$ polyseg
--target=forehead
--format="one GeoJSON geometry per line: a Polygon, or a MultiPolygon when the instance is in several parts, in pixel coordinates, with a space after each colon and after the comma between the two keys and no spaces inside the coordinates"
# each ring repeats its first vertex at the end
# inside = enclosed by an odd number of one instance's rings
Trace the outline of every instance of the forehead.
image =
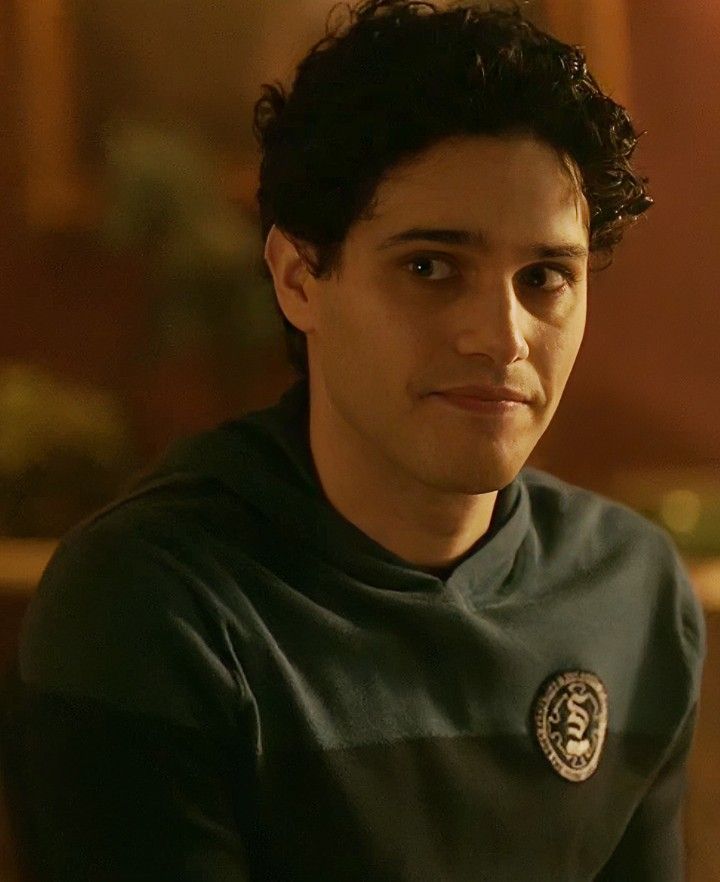
{"type": "Polygon", "coordinates": [[[576,178],[552,146],[529,135],[475,136],[446,140],[391,170],[378,187],[373,217],[357,226],[358,235],[379,240],[405,226],[431,226],[481,230],[490,247],[521,247],[524,243],[558,238],[588,245],[587,205],[576,178]]]}

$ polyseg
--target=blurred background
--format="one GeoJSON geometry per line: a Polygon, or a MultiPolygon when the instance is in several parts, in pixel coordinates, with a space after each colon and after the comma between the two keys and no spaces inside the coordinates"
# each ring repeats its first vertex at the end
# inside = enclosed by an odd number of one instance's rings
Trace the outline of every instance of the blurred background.
{"type": "MultiPolygon", "coordinates": [[[[261,249],[255,200],[258,158],[251,130],[252,106],[264,81],[291,81],[294,66],[322,30],[332,3],[325,0],[187,0],[1,0],[0,5],[0,506],[0,666],[13,653],[20,617],[59,535],[114,496],[173,439],[273,402],[293,382],[271,289],[260,273],[261,249]]],[[[633,506],[669,529],[685,557],[708,615],[709,647],[700,724],[693,755],[687,821],[690,882],[720,880],[720,735],[712,723],[720,711],[720,429],[718,339],[720,328],[714,261],[720,250],[720,53],[720,6],[710,0],[536,0],[523,6],[530,18],[568,42],[582,44],[601,86],[630,110],[638,128],[647,130],[635,154],[639,169],[648,176],[656,205],[627,236],[611,267],[591,279],[588,333],[558,414],[533,456],[532,464],[633,506]]],[[[8,837],[0,831],[0,879],[12,879],[12,855],[8,837]]]]}

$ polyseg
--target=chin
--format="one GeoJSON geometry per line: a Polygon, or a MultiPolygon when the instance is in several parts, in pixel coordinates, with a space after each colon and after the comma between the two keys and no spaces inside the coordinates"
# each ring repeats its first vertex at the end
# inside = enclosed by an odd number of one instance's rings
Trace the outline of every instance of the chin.
{"type": "Polygon", "coordinates": [[[456,486],[460,492],[475,494],[495,492],[507,486],[515,479],[527,460],[531,450],[531,444],[520,444],[516,441],[512,443],[499,443],[479,444],[470,449],[456,449],[453,456],[446,448],[445,455],[435,462],[435,468],[444,476],[446,481],[456,486]]]}
{"type": "Polygon", "coordinates": [[[511,483],[522,468],[522,464],[509,463],[495,463],[471,464],[471,468],[466,464],[453,468],[449,468],[452,464],[445,462],[431,483],[439,489],[469,495],[479,495],[499,491],[511,483]]]}

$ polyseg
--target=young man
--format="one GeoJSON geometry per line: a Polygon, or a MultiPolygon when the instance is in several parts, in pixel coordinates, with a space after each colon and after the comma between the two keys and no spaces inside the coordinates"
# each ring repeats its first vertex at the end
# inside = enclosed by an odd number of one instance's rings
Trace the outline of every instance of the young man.
{"type": "Polygon", "coordinates": [[[681,796],[697,701],[704,641],[702,615],[680,561],[666,534],[626,508],[523,466],[557,407],[584,335],[589,264],[606,256],[650,200],[629,162],[637,137],[624,110],[600,92],[579,51],[537,31],[518,13],[377,0],[356,7],[351,23],[317,43],[300,66],[291,92],[267,85],[254,119],[263,154],[259,197],[267,259],[299,381],[276,405],[177,444],[137,489],[68,535],[43,578],[23,631],[5,742],[21,838],[42,882],[93,880],[412,882],[663,882],[682,879],[681,796]]]}

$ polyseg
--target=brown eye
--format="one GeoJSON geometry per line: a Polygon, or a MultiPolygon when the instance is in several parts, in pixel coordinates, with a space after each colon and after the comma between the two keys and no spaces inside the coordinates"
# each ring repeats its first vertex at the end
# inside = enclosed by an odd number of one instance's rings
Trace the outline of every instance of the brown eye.
{"type": "Polygon", "coordinates": [[[557,267],[553,267],[545,265],[535,265],[524,270],[521,276],[522,282],[530,287],[550,293],[562,291],[572,279],[572,273],[568,270],[557,267]]]}
{"type": "Polygon", "coordinates": [[[406,265],[412,274],[422,279],[432,281],[442,281],[455,275],[455,270],[449,262],[439,258],[426,256],[420,256],[412,259],[406,265]]]}

